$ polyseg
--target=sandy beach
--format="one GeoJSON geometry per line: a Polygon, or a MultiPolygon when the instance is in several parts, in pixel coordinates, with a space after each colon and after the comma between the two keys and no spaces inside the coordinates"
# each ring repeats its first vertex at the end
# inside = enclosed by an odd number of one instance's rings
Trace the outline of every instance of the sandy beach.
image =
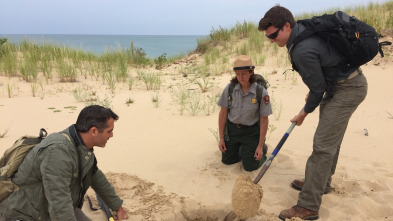
{"type": "MultiPolygon", "coordinates": [[[[155,107],[151,98],[157,91],[147,90],[141,82],[137,82],[131,91],[126,84],[118,84],[114,94],[98,79],[78,77],[78,81],[73,83],[61,83],[55,79],[47,83],[43,83],[36,97],[32,96],[30,84],[18,78],[0,77],[0,133],[7,132],[0,140],[0,155],[21,135],[38,135],[39,128],[44,128],[50,133],[62,130],[75,122],[80,111],[86,104],[75,99],[72,90],[93,91],[102,98],[107,97],[110,101],[111,106],[120,118],[115,124],[114,137],[109,140],[105,148],[95,148],[99,168],[105,173],[124,202],[123,206],[129,214],[129,220],[199,220],[224,220],[225,216],[232,210],[231,195],[235,180],[241,175],[247,175],[254,179],[260,171],[247,172],[238,164],[227,166],[221,163],[221,153],[218,149],[216,139],[212,131],[216,131],[218,127],[218,108],[208,116],[202,111],[194,116],[186,111],[182,115],[171,96],[171,91],[185,84],[190,91],[200,93],[200,88],[179,74],[177,70],[184,66],[193,64],[180,62],[158,71],[151,69],[161,75],[162,83],[159,91],[160,101],[159,106],[155,107]],[[8,98],[7,85],[14,85],[12,97],[8,98]],[[132,104],[125,104],[128,98],[133,100],[132,104]]],[[[319,212],[320,220],[393,220],[393,141],[393,95],[391,83],[393,79],[393,58],[381,59],[378,54],[375,59],[362,67],[369,84],[367,99],[362,103],[351,118],[342,146],[336,173],[333,178],[333,192],[323,196],[322,206],[319,212]]],[[[313,113],[308,115],[302,126],[295,128],[259,184],[263,190],[263,198],[257,215],[247,220],[278,220],[279,212],[296,204],[299,192],[289,187],[292,179],[303,178],[306,161],[312,150],[312,140],[318,121],[319,110],[317,108],[313,113]]],[[[290,125],[289,120],[297,114],[303,106],[307,89],[298,75],[291,72],[287,75],[281,74],[289,67],[274,67],[268,64],[256,67],[255,73],[270,73],[267,78],[270,84],[269,93],[278,106],[269,119],[273,129],[267,134],[268,157],[290,125]]],[[[210,77],[214,85],[203,96],[220,94],[233,75],[230,71],[218,76],[210,77]]],[[[106,220],[105,215],[101,210],[92,210],[86,201],[82,210],[94,220],[101,221],[106,220]]],[[[136,76],[136,70],[130,67],[129,74],[136,76]]],[[[88,195],[94,199],[94,190],[89,190],[88,195]]],[[[203,58],[198,57],[193,63],[201,62],[203,58]]]]}

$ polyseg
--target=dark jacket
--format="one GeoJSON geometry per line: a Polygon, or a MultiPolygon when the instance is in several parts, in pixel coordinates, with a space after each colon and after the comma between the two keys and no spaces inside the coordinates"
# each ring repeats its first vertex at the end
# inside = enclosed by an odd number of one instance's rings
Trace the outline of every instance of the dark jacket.
{"type": "Polygon", "coordinates": [[[341,63],[345,57],[337,51],[334,46],[329,44],[327,41],[316,35],[310,37],[305,39],[296,45],[296,47],[292,48],[291,47],[296,36],[305,29],[302,24],[296,23],[292,30],[291,36],[287,45],[288,50],[291,54],[291,58],[298,70],[297,70],[303,81],[308,87],[310,91],[309,96],[304,109],[306,113],[312,113],[321,102],[325,92],[328,88],[328,84],[330,85],[334,84],[337,80],[345,79],[348,75],[357,69],[356,68],[349,70],[341,63]]]}
{"type": "Polygon", "coordinates": [[[76,133],[74,125],[59,133],[55,133],[51,134],[29,152],[12,179],[21,189],[15,192],[10,195],[0,203],[0,209],[6,217],[26,220],[76,220],[74,209],[77,207],[82,208],[84,195],[90,186],[95,190],[108,205],[111,209],[116,210],[121,206],[123,202],[116,194],[113,188],[106,178],[102,171],[97,168],[97,162],[93,150],[88,149],[84,144],[80,136],[76,133]],[[72,129],[75,133],[69,133],[72,129]]]}

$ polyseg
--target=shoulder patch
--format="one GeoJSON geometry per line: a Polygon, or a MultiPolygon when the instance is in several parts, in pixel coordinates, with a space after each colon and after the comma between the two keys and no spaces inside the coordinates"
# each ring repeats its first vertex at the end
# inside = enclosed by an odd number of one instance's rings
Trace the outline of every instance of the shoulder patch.
{"type": "Polygon", "coordinates": [[[262,99],[263,101],[266,105],[269,104],[270,100],[269,96],[267,95],[265,95],[262,99]]]}

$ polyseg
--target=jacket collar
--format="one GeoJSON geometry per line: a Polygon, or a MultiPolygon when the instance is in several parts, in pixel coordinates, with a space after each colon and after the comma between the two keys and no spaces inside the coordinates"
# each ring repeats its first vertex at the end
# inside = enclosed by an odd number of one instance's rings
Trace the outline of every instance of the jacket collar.
{"type": "Polygon", "coordinates": [[[305,30],[305,28],[302,24],[296,23],[292,29],[292,31],[289,39],[287,44],[286,45],[286,46],[289,51],[290,49],[291,48],[296,36],[300,35],[298,34],[305,30]]]}
{"type": "Polygon", "coordinates": [[[75,124],[74,124],[72,125],[68,128],[68,132],[69,131],[71,137],[73,140],[76,146],[77,146],[81,145],[86,146],[82,138],[79,133],[79,132],[76,131],[75,124]]]}

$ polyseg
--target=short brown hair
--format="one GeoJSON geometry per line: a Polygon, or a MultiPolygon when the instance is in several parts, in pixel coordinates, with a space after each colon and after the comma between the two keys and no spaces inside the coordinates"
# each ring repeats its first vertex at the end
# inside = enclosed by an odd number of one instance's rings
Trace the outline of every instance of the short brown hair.
{"type": "Polygon", "coordinates": [[[258,30],[260,31],[264,31],[269,27],[272,25],[276,27],[277,28],[282,28],[286,23],[287,22],[289,23],[291,28],[293,28],[295,24],[296,23],[292,14],[289,10],[279,5],[273,6],[270,10],[265,13],[264,17],[260,20],[258,30]]]}
{"type": "Polygon", "coordinates": [[[78,117],[76,122],[75,127],[78,132],[84,133],[90,130],[90,128],[95,127],[97,128],[99,132],[101,132],[106,128],[108,127],[107,122],[110,118],[113,118],[116,122],[119,118],[120,117],[116,114],[109,108],[97,105],[91,105],[84,108],[83,108],[78,117]]]}

